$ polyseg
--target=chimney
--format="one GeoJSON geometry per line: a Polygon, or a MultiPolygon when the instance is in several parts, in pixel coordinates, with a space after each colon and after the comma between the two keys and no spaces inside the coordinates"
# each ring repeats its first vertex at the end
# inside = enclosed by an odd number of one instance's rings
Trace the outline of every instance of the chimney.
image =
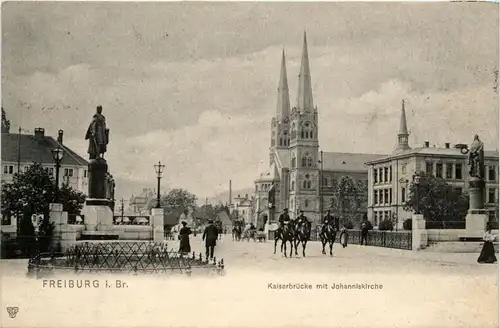
{"type": "Polygon", "coordinates": [[[249,193],[245,194],[245,198],[248,199],[248,194],[249,193]]]}
{"type": "Polygon", "coordinates": [[[445,143],[445,148],[448,149],[450,148],[450,143],[445,143]]]}
{"type": "Polygon", "coordinates": [[[45,135],[44,134],[44,128],[35,128],[34,132],[34,136],[38,139],[38,138],[43,139],[45,135]]]}
{"type": "Polygon", "coordinates": [[[57,141],[61,144],[63,144],[63,130],[59,130],[58,133],[57,141]]]}
{"type": "Polygon", "coordinates": [[[430,142],[429,141],[425,141],[424,143],[424,147],[428,148],[430,144],[430,142]]]}

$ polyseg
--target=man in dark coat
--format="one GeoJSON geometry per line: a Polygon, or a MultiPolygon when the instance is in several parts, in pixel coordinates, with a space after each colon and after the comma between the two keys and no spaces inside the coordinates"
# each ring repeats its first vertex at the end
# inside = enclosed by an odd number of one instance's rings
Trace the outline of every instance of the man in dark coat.
{"type": "Polygon", "coordinates": [[[285,208],[284,207],[282,215],[281,213],[278,220],[281,228],[282,227],[283,227],[285,222],[289,222],[290,221],[290,217],[288,213],[288,208],[285,208]]]}
{"type": "Polygon", "coordinates": [[[327,210],[327,214],[325,216],[323,220],[323,224],[322,227],[321,232],[323,235],[326,231],[327,226],[329,226],[333,227],[335,223],[334,221],[334,217],[330,214],[330,210],[327,210]]]}
{"type": "Polygon", "coordinates": [[[208,225],[205,229],[201,240],[205,240],[206,252],[206,256],[207,260],[208,258],[213,259],[214,255],[214,250],[218,236],[219,233],[217,228],[213,224],[213,220],[209,220],[208,225]]]}
{"type": "Polygon", "coordinates": [[[361,245],[366,245],[367,243],[367,239],[369,228],[369,223],[367,219],[365,217],[361,223],[361,239],[360,241],[361,245]]]}

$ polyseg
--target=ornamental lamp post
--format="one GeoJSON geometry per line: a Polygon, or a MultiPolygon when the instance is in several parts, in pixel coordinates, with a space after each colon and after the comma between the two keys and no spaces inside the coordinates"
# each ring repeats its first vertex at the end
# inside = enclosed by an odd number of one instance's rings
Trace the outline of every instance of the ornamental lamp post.
{"type": "Polygon", "coordinates": [[[320,215],[320,222],[323,218],[324,207],[323,202],[323,194],[322,190],[323,184],[323,150],[320,150],[320,160],[318,160],[319,165],[320,163],[319,180],[318,186],[319,190],[319,197],[320,215]]]}
{"type": "Polygon", "coordinates": [[[40,224],[42,223],[43,219],[43,215],[36,214],[32,214],[31,219],[35,232],[36,251],[37,253],[38,254],[40,250],[39,247],[39,232],[40,224]]]}
{"type": "Polygon", "coordinates": [[[57,203],[59,200],[59,171],[64,154],[64,150],[59,147],[52,149],[52,156],[55,162],[56,166],[55,175],[56,175],[56,179],[55,184],[56,182],[55,202],[57,203]]]}
{"type": "Polygon", "coordinates": [[[159,164],[154,165],[155,171],[157,175],[157,201],[156,208],[160,208],[160,182],[165,165],[161,164],[160,160],[158,163],[159,164]]]}
{"type": "Polygon", "coordinates": [[[421,178],[419,174],[417,173],[416,172],[413,176],[413,183],[416,187],[416,213],[414,214],[420,214],[420,192],[420,182],[421,178]]]}

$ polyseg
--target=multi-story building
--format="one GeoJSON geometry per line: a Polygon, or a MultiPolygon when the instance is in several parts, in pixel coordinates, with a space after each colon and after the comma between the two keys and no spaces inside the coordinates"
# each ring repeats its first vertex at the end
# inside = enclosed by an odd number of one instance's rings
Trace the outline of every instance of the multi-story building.
{"type": "Polygon", "coordinates": [[[249,197],[249,195],[245,193],[245,196],[237,195],[237,197],[235,197],[233,206],[232,210],[238,214],[238,219],[242,221],[246,224],[253,222],[253,197],[249,197]]]}
{"type": "Polygon", "coordinates": [[[275,187],[275,211],[279,214],[283,208],[288,208],[292,216],[296,215],[298,210],[304,210],[306,216],[313,220],[313,225],[319,224],[321,214],[329,208],[335,197],[334,191],[337,183],[344,177],[349,177],[360,191],[362,200],[354,209],[358,214],[359,221],[366,210],[365,204],[367,199],[367,182],[368,178],[366,162],[387,156],[372,154],[332,152],[322,152],[319,148],[319,135],[318,108],[314,106],[306,36],[304,32],[304,39],[298,87],[297,105],[291,109],[290,103],[284,51],[282,58],[278,92],[277,111],[271,122],[271,144],[269,150],[270,169],[255,180],[254,221],[259,229],[269,217],[268,200],[268,190],[274,183],[275,187]]]}
{"type": "MultiPolygon", "coordinates": [[[[390,219],[396,222],[400,229],[404,221],[412,216],[412,212],[404,211],[404,205],[408,199],[409,190],[415,172],[424,172],[443,179],[463,192],[467,192],[469,175],[467,171],[467,157],[457,148],[445,142],[444,147],[431,146],[429,141],[425,141],[421,147],[411,148],[408,141],[409,134],[408,132],[404,101],[402,102],[401,115],[397,146],[392,155],[368,162],[369,169],[368,174],[368,218],[376,227],[383,219],[390,219]]],[[[498,165],[499,155],[498,151],[491,151],[485,150],[486,182],[486,205],[489,210],[490,218],[498,220],[498,165]]]]}
{"type": "Polygon", "coordinates": [[[40,163],[51,175],[55,177],[55,163],[52,153],[52,149],[59,147],[63,150],[63,156],[59,172],[59,183],[62,185],[65,181],[73,188],[86,194],[88,191],[88,178],[87,174],[88,166],[88,162],[72,150],[63,144],[63,131],[59,129],[57,140],[50,136],[46,136],[44,128],[36,128],[33,135],[23,134],[14,134],[4,130],[1,136],[1,160],[2,169],[1,177],[2,183],[12,183],[14,174],[20,171],[27,171],[30,166],[35,162],[40,163]]]}

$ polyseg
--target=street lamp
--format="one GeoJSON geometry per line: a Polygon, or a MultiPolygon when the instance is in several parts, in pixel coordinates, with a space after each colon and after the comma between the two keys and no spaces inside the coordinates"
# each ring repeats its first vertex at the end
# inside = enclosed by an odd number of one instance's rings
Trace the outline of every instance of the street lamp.
{"type": "Polygon", "coordinates": [[[157,175],[157,201],[156,208],[160,208],[160,182],[165,165],[162,165],[160,161],[159,160],[158,164],[154,165],[155,171],[157,175]]]}
{"type": "Polygon", "coordinates": [[[416,213],[414,214],[420,214],[420,209],[419,207],[420,199],[419,191],[420,187],[420,180],[421,178],[419,174],[417,173],[416,172],[413,176],[413,183],[416,187],[416,213]]]}
{"type": "Polygon", "coordinates": [[[323,195],[322,191],[323,181],[323,152],[324,151],[320,150],[320,160],[317,162],[320,163],[319,182],[318,186],[319,190],[319,194],[320,200],[319,198],[320,204],[319,202],[320,208],[320,220],[324,219],[323,218],[323,195]]]}
{"type": "Polygon", "coordinates": [[[52,149],[52,156],[56,164],[56,168],[55,172],[56,176],[56,185],[55,202],[57,203],[59,200],[59,173],[60,165],[64,155],[64,151],[59,146],[56,148],[52,149]]]}

